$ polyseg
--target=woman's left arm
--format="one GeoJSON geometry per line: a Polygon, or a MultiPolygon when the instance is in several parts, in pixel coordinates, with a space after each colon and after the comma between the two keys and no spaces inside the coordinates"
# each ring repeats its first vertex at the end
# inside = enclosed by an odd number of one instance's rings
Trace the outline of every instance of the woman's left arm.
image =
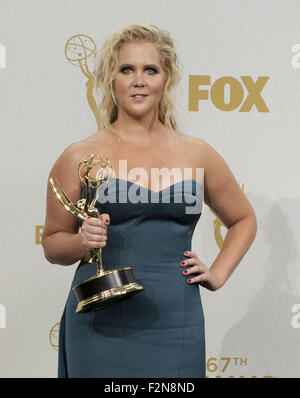
{"type": "MultiPolygon", "coordinates": [[[[216,290],[223,286],[249,249],[255,238],[257,230],[257,224],[255,212],[247,198],[238,184],[229,167],[219,153],[206,143],[202,143],[201,155],[204,160],[204,201],[215,213],[227,228],[228,230],[221,250],[209,269],[198,259],[202,271],[200,276],[193,278],[192,282],[200,282],[202,285],[210,290],[216,290]]],[[[192,266],[193,260],[190,261],[192,266]]]]}

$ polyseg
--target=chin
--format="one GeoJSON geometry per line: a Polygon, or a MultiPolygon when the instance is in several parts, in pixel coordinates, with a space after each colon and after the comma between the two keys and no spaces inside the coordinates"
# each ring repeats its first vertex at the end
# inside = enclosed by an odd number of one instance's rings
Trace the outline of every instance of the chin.
{"type": "Polygon", "coordinates": [[[142,117],[152,111],[153,111],[153,107],[139,107],[143,109],[139,109],[136,107],[131,107],[129,108],[125,108],[124,111],[127,114],[131,116],[139,118],[140,117],[142,117]]]}

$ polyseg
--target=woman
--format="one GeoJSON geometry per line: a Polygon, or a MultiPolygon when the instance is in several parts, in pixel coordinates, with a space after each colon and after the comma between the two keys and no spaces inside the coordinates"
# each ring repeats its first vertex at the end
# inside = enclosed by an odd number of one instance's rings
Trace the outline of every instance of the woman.
{"type": "Polygon", "coordinates": [[[77,171],[79,162],[92,153],[98,153],[111,161],[115,175],[107,183],[113,193],[123,194],[132,191],[149,200],[137,205],[136,201],[100,203],[101,191],[96,205],[101,213],[100,219],[90,218],[84,220],[80,232],[77,219],[65,210],[57,200],[49,183],[47,197],[47,212],[42,242],[46,259],[54,264],[71,265],[81,260],[76,270],[71,289],[96,273],[96,265],[85,262],[84,257],[93,248],[103,248],[102,255],[104,268],[121,268],[132,265],[136,279],[144,286],[144,290],[124,301],[98,311],[76,314],[76,300],[74,292],[70,291],[61,321],[59,341],[59,377],[205,377],[205,346],[204,321],[199,286],[215,291],[223,286],[251,245],[256,235],[256,219],[254,211],[222,157],[209,145],[202,140],[177,131],[173,110],[172,92],[179,80],[178,60],[169,34],[153,25],[133,24],[111,36],[105,43],[95,71],[96,87],[104,89],[100,112],[103,128],[88,138],[70,145],[62,154],[51,169],[50,176],[57,178],[71,200],[76,203],[83,194],[77,171]],[[207,267],[191,249],[191,241],[194,229],[200,217],[202,209],[186,211],[191,198],[207,204],[220,218],[228,229],[223,248],[211,266],[207,267]],[[203,184],[199,170],[205,170],[204,198],[200,189],[203,184]],[[161,171],[162,181],[154,172],[158,167],[161,171]],[[186,177],[185,170],[192,172],[186,177]],[[129,173],[124,173],[124,164],[129,173]]]}

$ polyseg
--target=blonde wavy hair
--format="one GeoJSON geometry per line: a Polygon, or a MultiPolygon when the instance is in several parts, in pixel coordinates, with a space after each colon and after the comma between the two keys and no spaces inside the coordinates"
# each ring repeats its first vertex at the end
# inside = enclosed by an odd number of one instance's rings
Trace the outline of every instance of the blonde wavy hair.
{"type": "Polygon", "coordinates": [[[101,127],[117,132],[112,124],[117,118],[118,114],[118,108],[114,98],[113,87],[113,82],[118,73],[118,51],[124,43],[139,41],[146,41],[152,43],[161,55],[161,62],[164,70],[168,77],[165,86],[164,92],[159,103],[158,110],[158,118],[168,128],[176,130],[177,126],[174,114],[175,106],[174,91],[181,78],[181,72],[178,59],[173,41],[167,31],[163,30],[152,24],[136,23],[128,26],[110,36],[104,43],[101,49],[96,60],[94,74],[94,88],[102,91],[102,101],[98,108],[100,119],[101,127]]]}

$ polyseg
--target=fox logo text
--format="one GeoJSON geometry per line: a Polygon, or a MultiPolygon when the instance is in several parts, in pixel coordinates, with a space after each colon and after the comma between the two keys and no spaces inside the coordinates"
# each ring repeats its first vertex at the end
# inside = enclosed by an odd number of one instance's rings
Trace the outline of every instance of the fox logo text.
{"type": "Polygon", "coordinates": [[[261,92],[265,85],[269,77],[265,76],[259,76],[255,82],[250,76],[240,76],[242,83],[234,77],[226,76],[218,79],[211,85],[211,77],[208,75],[189,75],[189,111],[199,111],[199,101],[208,100],[210,95],[210,99],[215,107],[223,111],[232,111],[236,109],[241,105],[238,112],[250,112],[250,111],[254,105],[258,112],[270,112],[262,97],[261,92]],[[206,88],[201,88],[201,86],[211,86],[210,90],[206,88]]]}

